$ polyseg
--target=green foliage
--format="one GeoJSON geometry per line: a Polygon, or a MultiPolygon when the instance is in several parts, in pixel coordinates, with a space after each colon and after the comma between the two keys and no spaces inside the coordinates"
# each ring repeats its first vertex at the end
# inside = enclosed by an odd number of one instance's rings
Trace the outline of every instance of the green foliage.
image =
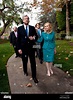
{"type": "Polygon", "coordinates": [[[0,28],[0,33],[2,30],[2,28],[0,28]]]}
{"type": "MultiPolygon", "coordinates": [[[[8,27],[11,26],[14,21],[18,25],[18,24],[21,24],[23,22],[21,21],[21,16],[20,16],[20,13],[22,13],[23,11],[26,11],[26,9],[24,9],[24,5],[25,3],[22,4],[20,0],[20,4],[16,3],[16,0],[2,0],[2,3],[0,3],[0,19],[3,22],[4,25],[3,27],[3,30],[0,32],[0,36],[3,35],[4,32],[5,32],[6,27],[8,27]]],[[[29,11],[30,12],[30,10],[29,11]]],[[[30,8],[29,8],[30,9],[30,8]]],[[[28,10],[28,9],[27,10],[28,10]]]]}
{"type": "Polygon", "coordinates": [[[44,15],[40,16],[40,20],[42,24],[42,26],[47,22],[49,21],[49,15],[47,14],[42,14],[44,15]]]}
{"type": "Polygon", "coordinates": [[[11,23],[14,19],[16,19],[16,18],[19,19],[19,17],[20,15],[18,14],[18,10],[19,12],[22,12],[20,11],[21,8],[20,8],[20,6],[15,5],[15,2],[13,0],[3,0],[2,4],[1,4],[1,9],[3,9],[1,14],[1,19],[4,19],[6,21],[10,20],[11,23]],[[4,5],[6,8],[4,8],[4,5]],[[8,8],[6,9],[6,8],[8,8]]]}
{"type": "MultiPolygon", "coordinates": [[[[66,28],[66,10],[65,3],[62,9],[62,12],[57,12],[56,15],[57,23],[60,31],[61,30],[65,30],[66,28]]],[[[70,1],[68,5],[69,15],[69,19],[70,27],[70,31],[73,31],[73,27],[72,29],[73,25],[73,0],[71,0],[71,3],[70,1]]],[[[62,1],[64,0],[59,0],[62,2],[59,4],[61,5],[61,3],[63,3],[62,1]]],[[[59,7],[60,7],[60,6],[59,6],[59,7]]]]}

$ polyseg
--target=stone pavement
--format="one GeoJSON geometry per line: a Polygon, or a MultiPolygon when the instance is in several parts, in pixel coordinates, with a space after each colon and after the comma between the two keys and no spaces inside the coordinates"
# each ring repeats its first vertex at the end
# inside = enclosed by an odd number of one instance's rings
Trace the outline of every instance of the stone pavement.
{"type": "Polygon", "coordinates": [[[32,79],[31,81],[31,72],[30,63],[28,60],[28,76],[24,76],[23,72],[23,68],[21,58],[17,57],[19,58],[15,58],[15,54],[13,54],[9,59],[7,63],[7,70],[9,81],[11,92],[11,94],[73,94],[73,79],[60,69],[56,67],[53,67],[54,74],[50,76],[50,77],[46,75],[46,68],[45,63],[41,64],[40,65],[39,60],[40,59],[36,58],[37,66],[37,78],[39,81],[38,85],[37,83],[36,85],[32,79]],[[27,84],[30,83],[33,85],[31,87],[27,87],[27,84]]]}

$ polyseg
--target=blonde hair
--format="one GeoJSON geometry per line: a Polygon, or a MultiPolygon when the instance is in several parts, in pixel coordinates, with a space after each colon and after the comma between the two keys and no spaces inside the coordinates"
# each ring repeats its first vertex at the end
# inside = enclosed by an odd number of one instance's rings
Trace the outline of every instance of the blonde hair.
{"type": "Polygon", "coordinates": [[[52,24],[48,22],[47,21],[44,25],[44,32],[47,32],[45,29],[46,24],[49,25],[50,30],[49,28],[50,31],[47,31],[50,33],[52,30],[52,24]]]}

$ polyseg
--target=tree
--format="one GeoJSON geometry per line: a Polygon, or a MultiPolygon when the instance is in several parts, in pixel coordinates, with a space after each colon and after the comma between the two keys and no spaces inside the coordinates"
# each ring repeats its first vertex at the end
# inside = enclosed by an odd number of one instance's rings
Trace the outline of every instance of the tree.
{"type": "Polygon", "coordinates": [[[40,19],[43,24],[48,21],[52,23],[55,30],[56,28],[56,18],[55,11],[54,7],[55,9],[55,5],[57,1],[58,0],[42,0],[41,6],[42,12],[41,10],[42,17],[41,15],[40,19]]]}
{"type": "Polygon", "coordinates": [[[57,8],[59,7],[60,9],[60,6],[63,10],[63,8],[66,4],[66,36],[69,36],[70,34],[70,20],[69,15],[70,15],[69,11],[70,13],[69,8],[71,0],[58,0],[60,1],[56,4],[57,8]]]}
{"type": "Polygon", "coordinates": [[[70,32],[73,32],[73,0],[71,0],[70,4],[69,5],[69,14],[70,26],[70,32]]]}
{"type": "Polygon", "coordinates": [[[56,16],[57,26],[58,26],[57,30],[62,31],[62,30],[66,30],[66,7],[65,5],[62,9],[62,11],[56,11],[56,16]]]}
{"type": "MultiPolygon", "coordinates": [[[[46,14],[47,16],[49,12],[51,12],[55,7],[57,11],[58,10],[61,10],[62,8],[62,11],[65,5],[66,9],[66,13],[65,11],[66,16],[65,21],[66,21],[64,24],[64,25],[63,24],[62,23],[61,26],[62,29],[62,25],[63,25],[63,28],[64,26],[66,27],[66,35],[69,36],[70,34],[70,20],[69,15],[70,17],[70,12],[69,8],[70,6],[71,0],[42,0],[41,6],[42,10],[42,14],[45,15],[41,17],[43,18],[46,14]],[[66,23],[66,25],[65,25],[65,23],[66,23]]],[[[61,13],[63,12],[59,12],[61,14],[59,15],[63,15],[61,13]]],[[[47,20],[48,15],[46,18],[47,20]]],[[[71,19],[72,21],[72,16],[71,19]]],[[[71,7],[71,9],[72,9],[72,8],[71,7]]],[[[71,13],[72,15],[72,12],[71,13]]],[[[60,21],[60,20],[59,19],[59,21],[60,21]]],[[[71,23],[72,23],[72,22],[71,21],[71,23]]]]}
{"type": "Polygon", "coordinates": [[[51,11],[52,11],[55,6],[55,4],[57,0],[42,0],[42,5],[41,3],[42,8],[42,12],[46,14],[51,11]]]}
{"type": "Polygon", "coordinates": [[[70,27],[69,14],[69,8],[70,0],[66,0],[65,3],[66,1],[66,35],[69,36],[70,34],[70,27]]]}
{"type": "Polygon", "coordinates": [[[24,1],[23,5],[21,1],[20,4],[16,4],[18,3],[14,2],[19,0],[2,0],[2,2],[0,4],[0,19],[3,23],[3,27],[2,27],[0,32],[0,36],[2,36],[5,31],[6,27],[12,26],[11,25],[14,21],[18,26],[19,22],[20,24],[22,20],[21,21],[20,13],[23,11],[28,10],[27,6],[25,9],[23,8],[25,4],[25,3],[24,1]]]}

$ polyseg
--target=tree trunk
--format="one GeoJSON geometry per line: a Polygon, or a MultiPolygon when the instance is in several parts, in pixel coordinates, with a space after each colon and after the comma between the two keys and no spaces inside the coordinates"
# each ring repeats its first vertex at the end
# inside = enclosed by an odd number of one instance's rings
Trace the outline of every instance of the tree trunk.
{"type": "Polygon", "coordinates": [[[69,18],[69,12],[68,5],[68,1],[66,0],[66,36],[70,36],[70,31],[69,18]]]}
{"type": "Polygon", "coordinates": [[[3,23],[4,25],[2,30],[0,34],[0,37],[4,34],[6,27],[9,25],[10,21],[9,19],[5,24],[5,22],[3,23]]]}

